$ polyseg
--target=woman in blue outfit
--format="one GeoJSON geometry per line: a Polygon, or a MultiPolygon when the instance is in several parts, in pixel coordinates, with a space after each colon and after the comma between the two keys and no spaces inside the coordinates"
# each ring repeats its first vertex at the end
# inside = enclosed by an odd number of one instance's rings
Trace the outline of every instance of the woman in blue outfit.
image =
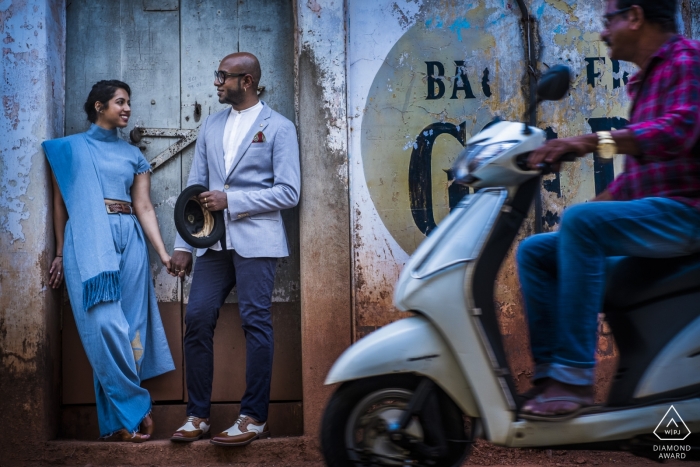
{"type": "Polygon", "coordinates": [[[95,83],[84,107],[91,125],[87,132],[44,142],[43,146],[53,172],[53,197],[56,256],[50,269],[50,285],[54,288],[61,286],[64,275],[78,332],[93,370],[101,440],[143,442],[152,435],[151,400],[148,391],[140,386],[141,381],[173,370],[174,366],[160,317],[151,276],[145,239],[149,240],[170,273],[170,257],[165,248],[150,198],[150,166],[138,149],[118,137],[117,129],[127,126],[130,115],[130,87],[121,81],[111,80],[95,83]]]}

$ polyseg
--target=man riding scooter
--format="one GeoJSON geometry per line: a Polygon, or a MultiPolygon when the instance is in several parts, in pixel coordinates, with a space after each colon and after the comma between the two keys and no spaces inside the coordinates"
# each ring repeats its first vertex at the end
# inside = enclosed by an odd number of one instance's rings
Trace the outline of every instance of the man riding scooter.
{"type": "Polygon", "coordinates": [[[678,257],[700,251],[700,44],[678,35],[675,27],[676,0],[607,0],[602,39],[608,46],[611,59],[629,61],[639,66],[640,72],[629,81],[628,91],[632,99],[629,125],[626,129],[555,140],[534,151],[528,161],[531,168],[547,162],[557,168],[562,155],[573,152],[580,156],[596,151],[609,159],[614,153],[626,154],[625,171],[591,202],[569,207],[563,216],[559,231],[532,236],[520,245],[517,260],[528,319],[532,351],[535,363],[534,386],[526,395],[528,400],[521,409],[522,418],[537,420],[566,420],[586,412],[592,408],[598,316],[604,302],[606,257],[631,256],[654,258],[678,257]]]}

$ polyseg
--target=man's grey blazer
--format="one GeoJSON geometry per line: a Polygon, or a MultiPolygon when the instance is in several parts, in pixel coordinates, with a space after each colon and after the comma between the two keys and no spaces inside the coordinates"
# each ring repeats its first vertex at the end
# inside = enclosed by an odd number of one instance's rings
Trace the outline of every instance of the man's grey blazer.
{"type": "MultiPolygon", "coordinates": [[[[224,174],[224,154],[223,139],[225,127],[231,108],[218,112],[207,117],[200,128],[187,185],[202,184],[210,189],[226,192],[228,199],[228,208],[225,213],[227,249],[233,249],[242,257],[283,257],[289,255],[288,243],[280,210],[297,206],[300,190],[300,169],[298,141],[295,127],[291,121],[274,111],[263,101],[263,108],[238,149],[229,172],[224,174]],[[264,136],[264,142],[252,142],[260,131],[264,136]]],[[[175,243],[175,248],[193,250],[178,234],[175,243]]],[[[203,249],[197,252],[198,257],[207,250],[203,249]]]]}

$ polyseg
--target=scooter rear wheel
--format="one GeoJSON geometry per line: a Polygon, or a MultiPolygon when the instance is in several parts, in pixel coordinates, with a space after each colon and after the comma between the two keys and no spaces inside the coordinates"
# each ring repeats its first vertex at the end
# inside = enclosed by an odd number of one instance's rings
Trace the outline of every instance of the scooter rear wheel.
{"type": "Polygon", "coordinates": [[[397,422],[407,406],[421,378],[410,374],[398,374],[370,378],[344,383],[331,397],[323,417],[321,431],[321,448],[328,467],[389,466],[461,466],[471,449],[471,425],[457,405],[439,387],[435,388],[442,426],[438,427],[422,416],[413,417],[405,431],[416,441],[429,444],[432,433],[428,430],[441,430],[447,442],[447,452],[438,458],[426,458],[415,451],[402,447],[391,440],[389,429],[392,424],[397,422]]]}

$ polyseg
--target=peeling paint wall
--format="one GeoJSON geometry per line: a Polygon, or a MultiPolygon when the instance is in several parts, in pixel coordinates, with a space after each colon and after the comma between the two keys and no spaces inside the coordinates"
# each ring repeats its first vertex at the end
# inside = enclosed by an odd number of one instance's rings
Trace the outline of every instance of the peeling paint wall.
{"type": "Polygon", "coordinates": [[[300,234],[302,325],[302,361],[304,416],[304,433],[313,436],[318,433],[321,416],[332,389],[322,385],[333,362],[351,344],[351,270],[347,151],[345,13],[343,2],[317,2],[313,0],[298,0],[296,4],[298,68],[296,79],[302,184],[300,206],[300,234]]]}
{"type": "Polygon", "coordinates": [[[523,77],[522,44],[519,12],[497,0],[465,4],[449,1],[427,0],[420,2],[350,2],[349,7],[349,105],[354,264],[355,270],[355,305],[357,338],[397,318],[391,311],[393,286],[405,261],[425,236],[425,231],[449,213],[450,199],[454,197],[447,172],[465,140],[498,115],[508,119],[519,119],[524,110],[524,102],[519,83],[523,77]],[[427,139],[427,150],[420,157],[431,158],[430,171],[413,172],[410,162],[418,148],[420,135],[427,139]],[[426,204],[416,203],[416,185],[431,200],[426,204]],[[415,218],[419,210],[425,218],[425,226],[415,218]],[[452,132],[436,138],[438,131],[452,132]],[[440,129],[427,127],[441,123],[440,129]]]}
{"type": "MultiPolygon", "coordinates": [[[[485,0],[478,2],[456,2],[447,0],[348,2],[348,105],[355,327],[355,339],[403,316],[392,307],[393,287],[409,255],[465,192],[451,184],[449,169],[464,142],[495,116],[522,122],[527,98],[524,84],[526,63],[520,12],[515,1],[485,0]],[[416,155],[426,161],[421,168],[415,163],[416,155]]],[[[574,74],[571,93],[562,101],[542,104],[537,123],[552,138],[620,128],[626,123],[629,103],[625,85],[636,70],[633,64],[609,60],[605,44],[600,39],[605,1],[534,0],[525,2],[536,21],[540,52],[537,65],[540,72],[555,64],[567,64],[574,74]]],[[[546,176],[542,188],[542,222],[545,231],[556,230],[564,207],[591,199],[622,171],[622,156],[616,156],[614,164],[600,165],[591,156],[566,166],[561,174],[546,176]]],[[[513,248],[503,264],[496,286],[496,300],[504,340],[516,382],[521,389],[527,386],[532,370],[513,248]]],[[[614,343],[602,328],[599,346],[599,396],[605,391],[615,364],[614,343]]],[[[695,0],[685,0],[687,13],[679,16],[682,31],[696,26],[689,7],[695,0]]],[[[535,223],[532,215],[519,234],[521,239],[534,233],[535,223]]]]}
{"type": "Polygon", "coordinates": [[[63,1],[26,0],[0,2],[1,92],[3,103],[0,125],[0,182],[2,193],[0,200],[0,341],[0,426],[13,426],[13,436],[0,437],[0,451],[9,452],[7,444],[22,446],[36,436],[49,440],[55,432],[57,402],[57,378],[59,350],[59,296],[48,287],[46,280],[53,253],[53,228],[46,222],[50,217],[50,181],[44,156],[40,147],[41,141],[63,135],[63,117],[65,25],[65,5],[63,1]]]}

